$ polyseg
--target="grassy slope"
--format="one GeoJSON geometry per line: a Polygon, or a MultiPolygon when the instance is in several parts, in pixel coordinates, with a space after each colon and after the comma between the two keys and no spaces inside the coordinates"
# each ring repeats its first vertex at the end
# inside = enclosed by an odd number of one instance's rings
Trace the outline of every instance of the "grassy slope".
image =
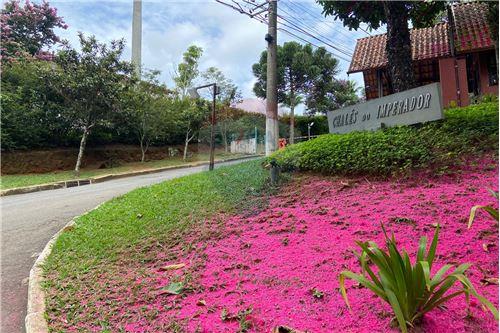
{"type": "Polygon", "coordinates": [[[412,126],[405,126],[370,132],[355,132],[341,135],[331,134],[321,136],[316,139],[291,146],[274,154],[271,158],[275,159],[284,170],[310,170],[318,172],[341,174],[386,175],[412,168],[419,168],[434,165],[444,167],[455,164],[458,156],[483,150],[491,150],[498,147],[498,102],[493,102],[446,110],[445,115],[445,120],[412,126]]]}
{"type": "MultiPolygon", "coordinates": [[[[129,256],[135,256],[137,260],[142,260],[148,255],[147,251],[133,251],[143,244],[167,243],[173,231],[177,232],[189,225],[203,220],[219,212],[230,212],[244,207],[248,197],[260,194],[266,189],[268,172],[261,167],[261,159],[232,166],[221,167],[212,172],[205,172],[176,179],[136,190],[107,202],[97,209],[77,219],[76,227],[63,233],[56,242],[44,268],[54,279],[48,282],[47,287],[59,289],[63,300],[66,292],[72,293],[64,281],[76,279],[82,274],[96,267],[113,263],[123,251],[129,256]]],[[[50,299],[48,309],[53,308],[60,300],[50,299]]]]}
{"type": "MultiPolygon", "coordinates": [[[[144,163],[128,163],[119,167],[103,169],[83,169],[78,177],[75,176],[72,170],[68,171],[62,171],[39,174],[27,174],[5,175],[1,175],[0,189],[7,189],[55,182],[76,179],[84,179],[102,175],[113,174],[150,169],[172,166],[177,166],[193,162],[208,161],[210,156],[209,153],[197,154],[192,158],[185,162],[181,157],[153,161],[149,161],[144,163]]],[[[215,157],[220,159],[223,158],[238,157],[241,155],[222,153],[218,153],[215,157]]]]}

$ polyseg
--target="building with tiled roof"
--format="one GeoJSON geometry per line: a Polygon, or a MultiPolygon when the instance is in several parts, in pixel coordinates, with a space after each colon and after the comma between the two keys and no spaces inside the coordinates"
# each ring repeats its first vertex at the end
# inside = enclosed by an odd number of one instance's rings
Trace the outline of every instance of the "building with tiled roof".
{"type": "MultiPolygon", "coordinates": [[[[419,85],[423,85],[435,82],[441,82],[443,105],[447,106],[453,101],[459,105],[468,105],[471,97],[491,93],[498,94],[498,74],[496,64],[494,46],[490,36],[486,15],[488,9],[486,4],[475,2],[466,2],[453,5],[448,16],[448,22],[441,22],[432,27],[419,29],[411,29],[410,33],[411,37],[412,55],[415,77],[419,85]]],[[[391,81],[387,71],[387,58],[385,50],[386,40],[386,34],[381,34],[364,38],[358,39],[348,73],[362,72],[364,77],[366,98],[371,99],[387,95],[392,93],[391,81]]]]}

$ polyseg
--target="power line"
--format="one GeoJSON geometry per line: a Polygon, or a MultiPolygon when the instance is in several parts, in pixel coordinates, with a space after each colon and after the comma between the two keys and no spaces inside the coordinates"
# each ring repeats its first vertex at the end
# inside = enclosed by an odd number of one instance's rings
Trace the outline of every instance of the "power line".
{"type": "MultiPolygon", "coordinates": [[[[290,0],[288,0],[288,3],[293,6],[297,6],[307,13],[312,17],[319,20],[332,27],[335,28],[335,27],[332,22],[328,21],[323,17],[314,13],[309,9],[305,6],[298,2],[293,2],[290,0]]],[[[364,32],[369,36],[371,36],[371,34],[365,29],[361,27],[359,27],[360,30],[364,32]]],[[[342,30],[339,31],[342,33],[342,30]]]]}
{"type": "Polygon", "coordinates": [[[352,55],[345,51],[335,46],[321,38],[303,29],[294,23],[280,15],[277,16],[294,27],[292,27],[288,26],[288,27],[298,31],[318,41],[347,56],[348,57],[352,57],[352,55]]]}
{"type": "MultiPolygon", "coordinates": [[[[319,48],[320,46],[307,39],[311,38],[323,44],[324,44],[338,52],[342,53],[344,56],[328,51],[333,56],[344,61],[351,64],[356,63],[354,64],[364,65],[364,63],[354,59],[352,55],[329,42],[325,42],[325,37],[321,36],[319,37],[307,30],[301,27],[289,19],[282,16],[283,15],[277,15],[281,20],[286,22],[278,22],[281,26],[277,29],[292,37],[319,48]],[[304,35],[305,37],[299,36],[304,35]]],[[[266,24],[268,23],[265,15],[262,14],[263,10],[254,14],[254,10],[267,4],[267,1],[259,5],[253,4],[252,0],[244,0],[242,1],[248,5],[255,5],[252,9],[245,5],[243,6],[235,0],[231,0],[234,5],[226,2],[223,0],[214,0],[217,2],[231,8],[236,11],[260,22],[266,24]]],[[[380,56],[382,55],[373,49],[372,52],[380,56]]],[[[305,11],[311,13],[304,7],[302,7],[305,11]]]]}
{"type": "MultiPolygon", "coordinates": [[[[293,6],[297,5],[296,10],[299,7],[304,12],[308,13],[310,17],[314,19],[319,17],[321,21],[333,28],[335,28],[335,26],[331,23],[327,21],[323,21],[321,16],[316,15],[309,9],[304,5],[301,4],[297,2],[293,2],[290,0],[286,1],[288,2],[283,1],[282,3],[288,8],[290,8],[289,5],[293,6]]],[[[364,64],[364,63],[353,58],[351,60],[351,64],[365,65],[364,64]]],[[[378,56],[382,58],[385,58],[385,56],[379,52],[375,50],[371,50],[371,52],[378,56]]],[[[337,31],[345,36],[345,32],[341,30],[337,30],[337,31]]],[[[363,31],[370,36],[371,36],[365,29],[361,28],[359,28],[363,31]]],[[[299,13],[295,10],[294,11],[295,13],[299,13]]]]}
{"type": "MultiPolygon", "coordinates": [[[[328,37],[324,35],[330,33],[324,29],[320,26],[316,26],[316,22],[311,22],[311,20],[307,21],[311,23],[312,27],[304,27],[304,24],[301,25],[306,29],[310,29],[314,31],[320,35],[324,33],[323,37],[332,43],[338,44],[338,47],[345,49],[348,53],[353,53],[353,50],[339,42],[332,40],[328,37]]],[[[304,17],[298,11],[295,7],[290,6],[287,2],[283,2],[286,8],[292,11],[295,15],[291,14],[286,11],[281,6],[281,11],[287,14],[293,18],[296,19],[297,23],[304,21],[304,17]]],[[[303,8],[302,12],[306,11],[305,12],[316,21],[327,24],[329,22],[326,22],[313,16],[306,8],[303,8]]],[[[342,30],[334,31],[340,34],[345,37],[350,38],[351,36],[346,35],[342,30]]],[[[336,28],[332,25],[329,25],[333,28],[336,28]]],[[[294,4],[291,1],[290,4],[294,4]]]]}

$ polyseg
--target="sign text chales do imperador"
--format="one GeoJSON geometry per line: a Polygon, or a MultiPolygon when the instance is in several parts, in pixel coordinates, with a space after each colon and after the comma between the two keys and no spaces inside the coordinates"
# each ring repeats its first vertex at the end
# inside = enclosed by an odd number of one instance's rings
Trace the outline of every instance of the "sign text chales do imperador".
{"type": "Polygon", "coordinates": [[[381,128],[383,124],[388,127],[401,125],[407,125],[426,122],[441,119],[443,118],[439,82],[427,85],[383,97],[329,112],[327,114],[330,133],[346,133],[354,131],[373,130],[381,128]]]}

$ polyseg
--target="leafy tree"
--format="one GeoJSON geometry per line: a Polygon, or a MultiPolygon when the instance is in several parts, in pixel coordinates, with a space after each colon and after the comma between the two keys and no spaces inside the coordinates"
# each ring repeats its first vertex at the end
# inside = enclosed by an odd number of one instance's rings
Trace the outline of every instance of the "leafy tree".
{"type": "Polygon", "coordinates": [[[128,119],[135,131],[141,148],[141,162],[145,162],[145,156],[149,147],[153,142],[162,138],[170,126],[171,122],[170,115],[173,113],[171,109],[171,98],[167,97],[169,92],[165,86],[160,84],[158,80],[159,71],[146,71],[143,75],[143,79],[128,90],[125,99],[125,107],[129,113],[128,119]]]}
{"type": "Polygon", "coordinates": [[[195,79],[198,77],[199,73],[198,67],[199,61],[203,53],[203,49],[195,45],[191,45],[183,55],[183,62],[178,65],[174,79],[178,92],[182,97],[186,96],[188,90],[192,85],[195,79]]]}
{"type": "Polygon", "coordinates": [[[346,106],[358,103],[360,99],[357,94],[358,89],[354,81],[336,79],[317,80],[315,85],[311,89],[311,91],[306,100],[307,112],[311,114],[321,113],[325,114],[329,111],[335,110],[346,106]]]}
{"type": "MultiPolygon", "coordinates": [[[[229,150],[229,146],[228,142],[229,126],[238,116],[241,116],[241,112],[231,107],[231,105],[241,100],[241,94],[237,87],[232,80],[228,79],[220,70],[215,67],[211,67],[201,74],[204,84],[216,83],[219,91],[216,97],[216,116],[217,124],[226,152],[229,150]]],[[[213,96],[213,90],[210,94],[213,96]]]]}
{"type": "Polygon", "coordinates": [[[55,71],[53,84],[64,100],[67,107],[63,115],[71,123],[72,127],[81,131],[80,148],[75,167],[75,174],[79,172],[88,137],[95,125],[109,126],[111,118],[120,110],[120,97],[128,88],[130,81],[129,75],[134,68],[131,64],[120,60],[124,47],[124,40],[113,41],[108,45],[98,42],[94,36],[86,37],[81,33],[79,33],[81,52],[77,51],[66,44],[64,49],[59,53],[56,59],[59,69],[55,71]]]}
{"type": "Polygon", "coordinates": [[[498,33],[499,11],[499,2],[500,1],[497,0],[493,1],[487,1],[488,10],[487,14],[487,18],[490,30],[490,36],[492,39],[495,47],[495,51],[497,68],[498,68],[498,33]]]}
{"type": "Polygon", "coordinates": [[[1,103],[2,107],[1,118],[2,129],[1,133],[2,149],[28,149],[54,145],[61,145],[67,135],[67,123],[59,116],[62,111],[62,101],[55,91],[48,84],[47,78],[52,70],[51,64],[44,61],[20,59],[19,61],[6,63],[2,66],[1,85],[1,103]]]}
{"type": "Polygon", "coordinates": [[[306,135],[308,132],[308,125],[312,123],[310,130],[311,135],[320,135],[329,133],[328,123],[326,115],[315,115],[313,116],[297,116],[296,120],[297,128],[302,134],[302,135],[306,135]]]}
{"type": "Polygon", "coordinates": [[[197,134],[202,123],[206,118],[206,108],[201,109],[197,107],[202,101],[197,101],[195,102],[187,98],[187,90],[192,87],[193,84],[199,75],[199,68],[198,70],[199,60],[203,53],[203,49],[195,45],[191,45],[183,55],[183,62],[178,65],[176,73],[173,79],[176,85],[177,92],[177,96],[175,100],[179,116],[177,119],[178,123],[178,127],[183,129],[185,134],[184,145],[184,160],[187,158],[188,146],[191,141],[197,134]]]}
{"type": "MultiPolygon", "coordinates": [[[[302,102],[302,97],[307,93],[307,89],[311,81],[311,73],[317,71],[314,67],[312,45],[302,45],[296,42],[287,42],[277,48],[278,98],[278,102],[290,108],[290,143],[294,143],[294,108],[302,102]]],[[[265,98],[266,94],[267,70],[267,51],[263,51],[261,55],[259,63],[254,64],[252,68],[257,81],[254,86],[254,92],[258,97],[265,98]]]]}
{"type": "Polygon", "coordinates": [[[323,113],[343,107],[347,105],[355,104],[359,99],[356,94],[357,90],[354,83],[350,81],[337,79],[334,77],[339,73],[338,62],[332,55],[323,48],[318,48],[314,50],[312,61],[313,65],[310,70],[310,79],[308,85],[305,103],[309,113],[323,113]]]}
{"type": "Polygon", "coordinates": [[[210,105],[205,101],[201,99],[194,101],[186,97],[182,98],[176,98],[174,101],[173,109],[177,111],[176,128],[180,129],[185,133],[184,146],[183,159],[186,160],[188,156],[188,147],[190,142],[195,138],[210,112],[210,105]]]}
{"type": "Polygon", "coordinates": [[[51,55],[45,50],[60,42],[59,37],[55,34],[54,29],[57,28],[67,29],[67,25],[64,23],[63,18],[57,15],[57,9],[49,6],[48,2],[43,2],[39,4],[26,1],[25,6],[20,6],[20,0],[10,0],[5,3],[0,15],[0,21],[2,45],[0,48],[0,52],[2,59],[10,60],[14,58],[18,58],[24,54],[28,56],[36,56],[43,59],[51,58],[51,55]]]}
{"type": "Polygon", "coordinates": [[[408,21],[411,20],[414,27],[418,28],[433,25],[437,16],[445,9],[446,2],[442,1],[341,1],[315,0],[322,6],[324,15],[332,15],[337,19],[341,19],[346,27],[357,30],[361,23],[366,23],[370,29],[376,29],[387,23],[387,37],[386,50],[389,72],[395,92],[403,91],[415,87],[415,80],[413,72],[410,35],[408,21]]]}

